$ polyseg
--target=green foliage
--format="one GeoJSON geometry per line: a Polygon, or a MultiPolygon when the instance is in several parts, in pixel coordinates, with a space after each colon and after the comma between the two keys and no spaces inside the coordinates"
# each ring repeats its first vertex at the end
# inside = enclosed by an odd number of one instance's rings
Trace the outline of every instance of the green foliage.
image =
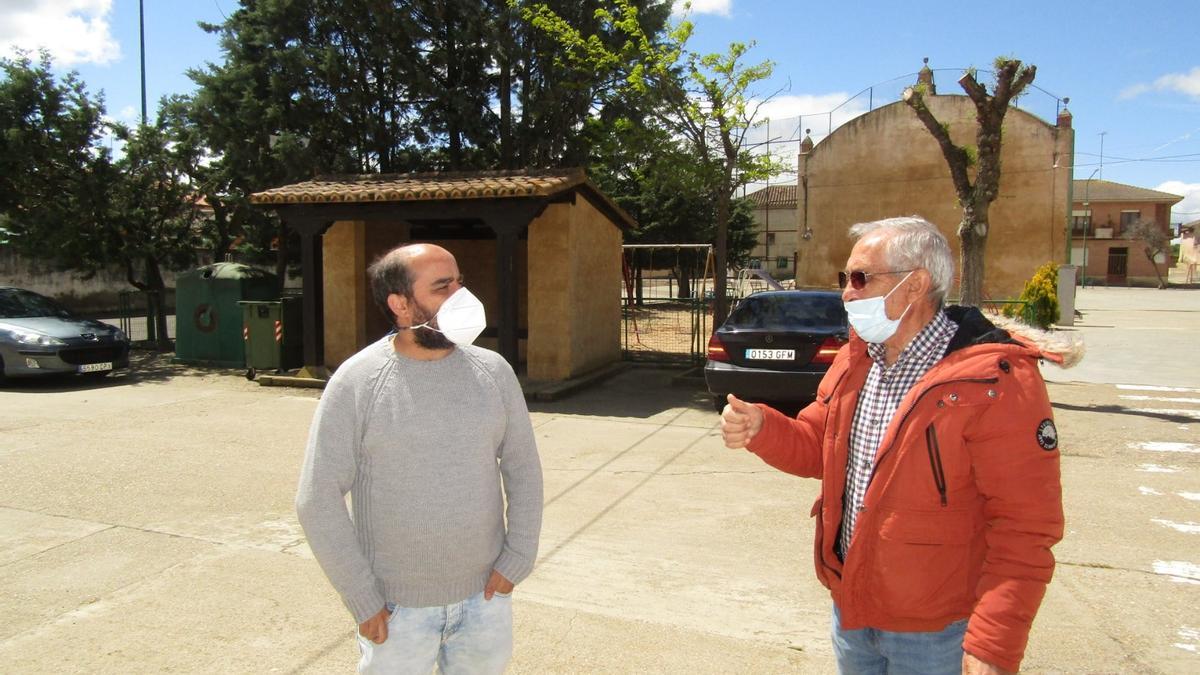
{"type": "Polygon", "coordinates": [[[1014,317],[1021,313],[1020,318],[1026,323],[1046,330],[1059,319],[1059,305],[1057,297],[1057,286],[1058,282],[1057,263],[1047,262],[1039,268],[1026,284],[1019,299],[1024,303],[1023,307],[1012,305],[1006,306],[1003,311],[1004,316],[1014,317]]]}
{"type": "Polygon", "coordinates": [[[36,63],[23,53],[12,59],[0,59],[0,215],[4,220],[3,238],[18,251],[67,265],[74,263],[75,231],[90,232],[104,218],[107,186],[102,178],[107,175],[110,163],[109,151],[99,143],[105,129],[103,99],[91,95],[73,72],[59,79],[53,73],[49,56],[43,52],[36,63]]]}
{"type": "MultiPolygon", "coordinates": [[[[732,224],[739,208],[732,201],[738,187],[762,180],[781,171],[778,163],[749,151],[744,135],[766,121],[758,116],[758,108],[767,97],[755,96],[754,87],[770,77],[774,66],[770,61],[747,65],[745,58],[753,44],[731,43],[726,52],[699,54],[685,47],[693,29],[691,23],[683,20],[662,36],[649,32],[640,18],[640,8],[631,0],[611,0],[613,8],[594,12],[600,25],[592,28],[566,17],[544,2],[509,1],[510,6],[520,8],[523,19],[555,41],[563,52],[562,59],[590,72],[602,73],[609,86],[598,92],[599,100],[635,102],[629,113],[637,118],[619,121],[610,128],[625,131],[640,125],[638,142],[650,149],[647,158],[679,157],[679,161],[663,166],[669,175],[639,170],[646,164],[617,164],[598,157],[608,181],[600,183],[610,190],[613,183],[632,189],[615,193],[644,208],[632,208],[650,236],[659,237],[670,231],[681,242],[708,240],[715,242],[717,269],[726,268],[730,262],[744,258],[741,239],[733,250],[732,224]],[[711,208],[712,219],[681,218],[682,213],[699,216],[711,208]],[[662,203],[678,204],[673,214],[657,207],[662,203]],[[669,186],[683,183],[696,190],[678,190],[669,186]],[[715,225],[710,239],[705,231],[709,222],[715,225]],[[675,223],[683,223],[687,232],[677,231],[675,223]],[[661,194],[666,200],[654,202],[653,194],[661,194]],[[686,206],[677,202],[683,198],[691,199],[686,206]]],[[[724,317],[724,295],[718,292],[717,320],[724,317]]],[[[718,287],[724,284],[724,275],[718,275],[718,287]]]]}

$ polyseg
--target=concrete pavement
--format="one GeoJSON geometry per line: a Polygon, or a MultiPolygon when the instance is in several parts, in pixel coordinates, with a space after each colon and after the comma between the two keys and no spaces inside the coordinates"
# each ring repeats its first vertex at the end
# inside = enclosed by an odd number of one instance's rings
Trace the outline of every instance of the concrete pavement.
{"type": "MultiPolygon", "coordinates": [[[[319,391],[260,387],[233,371],[202,371],[171,365],[157,358],[125,377],[99,382],[25,382],[0,387],[0,662],[13,673],[99,672],[349,672],[356,659],[351,622],[308,552],[291,507],[306,432],[319,391]]],[[[829,601],[811,568],[812,523],[808,515],[818,484],[780,474],[746,453],[723,448],[705,392],[671,385],[675,371],[635,367],[568,399],[530,406],[546,475],[546,518],[538,566],[517,591],[515,673],[834,673],[828,637],[829,601]]],[[[1031,637],[1025,671],[1041,673],[1200,672],[1200,481],[1200,384],[1174,372],[1189,359],[1170,342],[1195,328],[1200,314],[1182,291],[1087,289],[1079,299],[1090,352],[1079,371],[1048,372],[1062,444],[1068,535],[1055,551],[1061,562],[1031,637]]]]}

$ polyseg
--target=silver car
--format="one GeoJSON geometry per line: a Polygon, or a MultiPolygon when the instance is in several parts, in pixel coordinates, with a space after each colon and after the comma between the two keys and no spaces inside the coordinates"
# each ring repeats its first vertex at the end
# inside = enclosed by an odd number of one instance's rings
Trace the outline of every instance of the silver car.
{"type": "Polygon", "coordinates": [[[130,342],[124,332],[108,324],[77,316],[50,298],[19,288],[0,286],[0,378],[77,373],[104,375],[114,370],[128,367],[130,342]]]}

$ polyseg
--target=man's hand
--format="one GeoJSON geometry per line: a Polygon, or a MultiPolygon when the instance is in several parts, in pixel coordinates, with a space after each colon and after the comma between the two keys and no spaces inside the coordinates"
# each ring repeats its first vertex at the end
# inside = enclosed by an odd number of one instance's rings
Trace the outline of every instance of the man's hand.
{"type": "Polygon", "coordinates": [[[495,593],[499,592],[503,595],[507,595],[511,594],[514,588],[514,584],[494,569],[484,589],[484,597],[485,601],[490,601],[495,593]]]}
{"type": "Polygon", "coordinates": [[[1015,675],[1012,671],[1008,671],[991,664],[982,661],[969,653],[964,651],[962,663],[962,675],[1015,675]]]}
{"type": "Polygon", "coordinates": [[[359,633],[365,638],[377,644],[381,644],[385,642],[388,636],[388,629],[387,624],[390,617],[390,613],[385,606],[376,614],[359,625],[359,633]]]}
{"type": "Polygon", "coordinates": [[[746,403],[732,394],[727,394],[727,403],[721,415],[721,429],[725,445],[729,448],[744,448],[749,442],[761,429],[763,422],[763,413],[761,409],[754,405],[746,403]]]}

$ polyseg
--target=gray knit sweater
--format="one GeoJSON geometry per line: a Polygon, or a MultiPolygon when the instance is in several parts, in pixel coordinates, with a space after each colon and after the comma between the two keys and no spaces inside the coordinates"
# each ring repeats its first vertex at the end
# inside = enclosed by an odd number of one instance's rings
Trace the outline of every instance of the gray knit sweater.
{"type": "Polygon", "coordinates": [[[456,347],[447,357],[434,361],[411,360],[396,353],[387,337],[368,346],[341,365],[329,381],[314,415],[296,501],[298,516],[314,556],[359,624],[382,609],[387,600],[408,608],[456,603],[483,590],[493,568],[516,584],[531,573],[537,552],[543,505],[542,473],[530,420],[520,387],[510,366],[498,354],[478,347],[456,347]],[[344,499],[351,493],[352,520],[344,499]]]}

